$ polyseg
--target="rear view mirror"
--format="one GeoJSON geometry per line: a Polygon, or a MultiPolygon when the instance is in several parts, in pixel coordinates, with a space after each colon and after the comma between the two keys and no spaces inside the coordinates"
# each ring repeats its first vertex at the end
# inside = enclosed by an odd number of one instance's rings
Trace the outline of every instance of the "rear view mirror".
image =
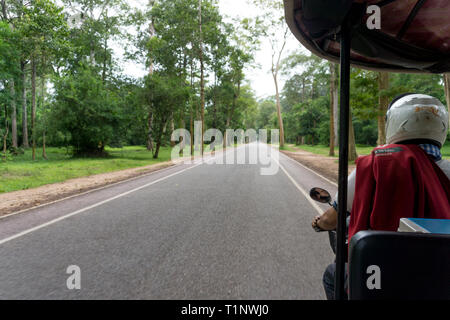
{"type": "Polygon", "coordinates": [[[312,188],[310,192],[310,197],[314,200],[321,203],[330,203],[332,199],[332,198],[329,192],[323,189],[319,188],[312,188]]]}

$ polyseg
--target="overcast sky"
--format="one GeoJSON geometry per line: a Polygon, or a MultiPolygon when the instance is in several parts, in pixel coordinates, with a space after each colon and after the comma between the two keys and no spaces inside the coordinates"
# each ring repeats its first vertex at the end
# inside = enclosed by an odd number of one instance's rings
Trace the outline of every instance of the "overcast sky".
{"type": "MultiPolygon", "coordinates": [[[[270,96],[275,94],[275,89],[272,77],[270,72],[271,64],[271,50],[270,45],[267,41],[263,41],[260,49],[256,54],[255,59],[256,64],[260,66],[258,67],[246,70],[246,77],[250,82],[251,86],[255,92],[256,96],[259,98],[270,96]]],[[[232,18],[239,18],[252,17],[258,14],[258,9],[252,5],[249,5],[246,0],[219,0],[219,7],[222,15],[232,18]]],[[[132,63],[124,63],[124,72],[135,77],[140,77],[144,75],[145,71],[143,66],[132,63]]],[[[284,55],[285,56],[292,52],[299,51],[305,51],[299,42],[290,34],[284,55]]],[[[134,6],[146,5],[147,0],[127,0],[134,6]]],[[[280,83],[282,88],[285,80],[281,76],[280,83]]],[[[225,21],[229,21],[226,17],[225,21]]],[[[280,38],[284,35],[280,34],[280,38]]]]}

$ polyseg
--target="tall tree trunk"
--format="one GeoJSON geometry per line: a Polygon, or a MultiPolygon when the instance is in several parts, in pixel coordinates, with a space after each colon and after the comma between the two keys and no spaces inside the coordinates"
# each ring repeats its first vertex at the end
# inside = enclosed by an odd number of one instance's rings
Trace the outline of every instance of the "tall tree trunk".
{"type": "Polygon", "coordinates": [[[449,108],[449,119],[450,117],[450,73],[446,73],[445,75],[444,73],[444,87],[446,99],[448,110],[449,108]]]}
{"type": "Polygon", "coordinates": [[[161,141],[159,140],[157,140],[156,145],[155,152],[153,156],[154,159],[158,159],[159,155],[159,151],[161,146],[161,141]]]}
{"type": "MultiPolygon", "coordinates": [[[[91,66],[95,66],[96,63],[95,58],[95,53],[94,42],[92,41],[90,41],[90,57],[89,61],[91,65],[91,66]]],[[[95,9],[91,8],[89,14],[89,18],[93,20],[94,20],[94,10],[95,9]]],[[[92,29],[91,28],[90,32],[94,33],[92,29]]]]}
{"type": "MultiPolygon", "coordinates": [[[[191,149],[191,156],[194,156],[195,149],[194,142],[194,112],[193,107],[194,109],[194,104],[192,100],[190,102],[190,129],[191,141],[190,145],[191,149]]],[[[193,88],[193,81],[194,76],[193,65],[193,61],[191,58],[190,65],[190,86],[192,90],[193,88]]]]}
{"type": "Polygon", "coordinates": [[[217,75],[215,72],[214,77],[214,84],[212,101],[213,103],[213,122],[212,124],[213,128],[217,128],[217,75]]]}
{"type": "Polygon", "coordinates": [[[356,150],[355,137],[351,110],[349,113],[349,159],[347,160],[351,161],[355,161],[357,159],[358,155],[356,150]]]}
{"type": "Polygon", "coordinates": [[[5,127],[5,132],[3,138],[3,147],[4,161],[8,160],[7,159],[7,137],[9,133],[9,129],[8,120],[7,107],[5,103],[4,107],[5,115],[5,123],[4,121],[5,127]]]}
{"type": "MultiPolygon", "coordinates": [[[[183,135],[180,140],[180,150],[179,154],[181,157],[184,156],[185,140],[186,138],[184,134],[183,135]]],[[[183,107],[180,111],[180,120],[179,124],[180,128],[185,129],[185,125],[184,112],[183,107]]]]}
{"type": "Polygon", "coordinates": [[[305,89],[305,79],[306,78],[302,77],[302,95],[301,102],[304,102],[305,100],[305,94],[306,96],[305,89]]]}
{"type": "Polygon", "coordinates": [[[27,105],[27,99],[26,76],[26,72],[25,68],[26,64],[23,60],[21,63],[22,80],[23,84],[22,91],[22,140],[22,146],[25,148],[29,148],[28,129],[28,121],[27,116],[28,118],[27,105]]]}
{"type": "MultiPolygon", "coordinates": [[[[170,122],[170,126],[171,134],[175,131],[174,114],[172,111],[170,122]]],[[[171,140],[170,144],[172,148],[175,147],[176,142],[171,140]]]]}
{"type": "MultiPolygon", "coordinates": [[[[43,136],[42,153],[42,157],[46,160],[48,160],[46,152],[46,126],[47,122],[46,118],[45,101],[45,91],[46,93],[45,84],[45,74],[42,74],[41,79],[41,109],[43,113],[43,118],[41,122],[43,127],[43,136]]],[[[42,63],[45,65],[45,62],[42,63]]]]}
{"type": "Polygon", "coordinates": [[[5,0],[1,0],[0,2],[2,15],[2,20],[8,20],[7,9],[6,5],[5,0]]]}
{"type": "Polygon", "coordinates": [[[90,57],[89,61],[92,67],[93,66],[94,66],[96,62],[95,61],[95,52],[93,43],[91,41],[90,48],[90,57]]]}
{"type": "Polygon", "coordinates": [[[162,137],[166,126],[167,124],[167,120],[163,119],[161,119],[162,123],[160,124],[156,139],[156,145],[155,152],[153,157],[154,159],[158,159],[160,149],[162,141],[162,137]]]}
{"type": "Polygon", "coordinates": [[[335,111],[336,103],[338,99],[338,95],[335,95],[336,91],[337,84],[336,83],[336,67],[334,63],[330,62],[330,146],[329,155],[331,156],[335,156],[335,120],[334,115],[335,117],[335,111]]]}
{"type": "Polygon", "coordinates": [[[388,97],[385,95],[383,91],[389,89],[389,73],[385,72],[380,72],[378,75],[379,94],[379,98],[378,131],[378,137],[377,144],[380,146],[386,144],[386,120],[385,122],[387,110],[389,103],[388,97]]]}
{"type": "Polygon", "coordinates": [[[201,154],[203,157],[204,151],[204,139],[205,125],[204,121],[205,103],[205,97],[204,70],[203,47],[203,43],[202,20],[202,0],[199,0],[199,22],[200,42],[199,49],[200,67],[201,71],[200,86],[201,113],[201,124],[202,122],[201,129],[201,154]]]}
{"type": "Polygon", "coordinates": [[[17,126],[17,111],[16,102],[15,85],[14,80],[11,80],[10,91],[12,99],[11,102],[11,110],[12,108],[11,120],[12,130],[11,128],[12,136],[12,145],[15,149],[16,148],[18,147],[17,126]]]}
{"type": "MultiPolygon", "coordinates": [[[[237,102],[240,96],[241,86],[241,79],[239,76],[237,83],[237,89],[233,89],[235,90],[233,97],[233,101],[232,106],[228,114],[227,120],[226,123],[226,129],[230,129],[230,128],[234,114],[235,111],[237,106],[237,102]]],[[[224,137],[224,147],[231,145],[231,141],[229,141],[229,136],[228,138],[227,134],[225,130],[224,137]]]]}
{"type": "Polygon", "coordinates": [[[281,108],[281,104],[279,90],[277,75],[274,75],[274,81],[276,89],[276,97],[277,113],[279,125],[280,133],[280,147],[284,147],[285,142],[284,137],[284,128],[282,115],[281,108]]]}
{"type": "Polygon", "coordinates": [[[147,150],[149,151],[153,151],[154,147],[153,146],[153,139],[152,135],[153,127],[153,114],[151,110],[150,110],[148,114],[148,118],[147,119],[148,123],[147,140],[147,150]]]}
{"type": "Polygon", "coordinates": [[[35,128],[36,116],[36,64],[35,57],[33,57],[32,60],[32,126],[31,130],[32,136],[32,159],[35,160],[36,144],[36,132],[35,128]]]}
{"type": "Polygon", "coordinates": [[[190,133],[191,137],[190,146],[191,150],[190,151],[191,156],[194,156],[194,150],[195,152],[194,145],[194,121],[193,116],[194,118],[192,106],[191,104],[190,109],[190,133]]]}
{"type": "Polygon", "coordinates": [[[272,47],[272,74],[275,86],[276,92],[276,99],[277,111],[280,133],[280,148],[284,147],[285,140],[284,137],[284,128],[281,109],[281,105],[279,89],[278,82],[278,74],[280,69],[281,63],[281,58],[285,47],[287,42],[287,36],[289,31],[289,27],[286,27],[283,44],[281,48],[278,53],[278,57],[276,62],[274,61],[276,53],[274,47],[272,47]]]}
{"type": "MultiPolygon", "coordinates": [[[[148,122],[147,143],[147,150],[153,152],[154,147],[153,144],[153,115],[152,102],[150,102],[149,105],[148,117],[147,118],[148,122]]],[[[152,60],[151,52],[149,52],[149,74],[150,78],[153,75],[154,71],[153,58],[152,60]]],[[[153,23],[153,19],[150,23],[149,28],[149,32],[150,38],[153,38],[155,34],[154,21],[153,23]]],[[[149,1],[150,7],[153,7],[154,2],[155,1],[151,0],[149,1]]]]}
{"type": "Polygon", "coordinates": [[[334,108],[333,110],[334,114],[333,119],[334,117],[334,146],[337,147],[339,146],[339,88],[340,90],[339,83],[339,68],[337,64],[335,64],[335,72],[336,78],[335,82],[334,95],[335,98],[334,103],[334,108]]]}
{"type": "Polygon", "coordinates": [[[105,36],[104,43],[104,55],[102,71],[102,81],[104,84],[106,80],[107,66],[108,59],[107,58],[107,52],[108,38],[109,37],[105,36]]]}

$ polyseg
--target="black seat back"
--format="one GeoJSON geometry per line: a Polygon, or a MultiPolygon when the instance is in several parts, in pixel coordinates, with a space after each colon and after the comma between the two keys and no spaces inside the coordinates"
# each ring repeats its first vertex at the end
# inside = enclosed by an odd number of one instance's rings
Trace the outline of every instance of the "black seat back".
{"type": "Polygon", "coordinates": [[[392,232],[362,231],[352,237],[349,249],[349,297],[352,300],[387,299],[401,300],[410,299],[434,299],[445,300],[450,299],[450,235],[392,232]]]}

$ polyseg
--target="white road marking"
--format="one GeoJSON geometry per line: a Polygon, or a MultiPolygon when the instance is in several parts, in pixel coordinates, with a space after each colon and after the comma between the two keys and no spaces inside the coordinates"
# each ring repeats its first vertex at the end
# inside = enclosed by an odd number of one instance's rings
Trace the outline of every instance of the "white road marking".
{"type": "MultiPolygon", "coordinates": [[[[1,220],[37,209],[74,198],[112,187],[117,185],[122,184],[136,180],[152,175],[164,172],[174,168],[181,163],[181,164],[186,161],[190,161],[187,159],[183,159],[184,158],[172,162],[172,164],[168,167],[147,173],[123,180],[105,185],[94,189],[91,189],[81,193],[79,193],[53,201],[45,203],[22,210],[8,214],[0,216],[0,220],[1,220]]],[[[209,156],[209,160],[202,159],[207,163],[213,159],[214,159],[214,156],[209,156]]],[[[198,159],[195,161],[199,161],[198,159]]]]}
{"type": "Polygon", "coordinates": [[[305,169],[306,169],[311,172],[323,179],[329,183],[337,187],[339,185],[325,177],[320,174],[309,168],[297,161],[284,154],[280,152],[280,154],[289,160],[299,165],[305,169]]]}
{"type": "Polygon", "coordinates": [[[83,192],[79,193],[66,197],[50,202],[44,203],[40,205],[34,206],[23,210],[0,216],[0,220],[1,220],[33,210],[37,209],[67,200],[77,197],[85,195],[91,193],[109,188],[117,185],[122,184],[129,182],[158,173],[162,173],[171,169],[175,168],[178,163],[174,163],[174,164],[168,167],[137,176],[124,180],[123,180],[100,187],[83,192]]]}
{"type": "Polygon", "coordinates": [[[200,162],[188,168],[179,171],[159,179],[144,185],[107,199],[90,206],[84,208],[68,214],[52,220],[38,226],[31,228],[9,237],[4,239],[0,240],[0,245],[4,244],[10,241],[18,238],[51,225],[68,218],[79,214],[102,205],[122,197],[145,188],[174,176],[180,174],[189,170],[198,167],[204,163],[200,162]]]}
{"type": "MultiPolygon", "coordinates": [[[[212,161],[218,155],[214,155],[206,159],[202,159],[192,162],[195,164],[188,168],[181,170],[169,175],[144,185],[107,199],[90,206],[81,209],[60,217],[52,220],[40,225],[26,230],[4,239],[0,240],[0,245],[4,244],[8,242],[46,227],[66,219],[102,205],[127,195],[145,188],[174,176],[180,174],[189,170],[197,167],[205,163],[212,161]]],[[[317,211],[317,212],[322,213],[323,210],[318,207],[316,203],[311,200],[308,193],[300,187],[294,179],[289,174],[283,166],[277,160],[272,158],[280,167],[293,183],[302,193],[317,211]]],[[[232,151],[234,152],[235,149],[228,149],[225,154],[232,151]]]]}
{"type": "Polygon", "coordinates": [[[319,207],[310,197],[309,193],[306,192],[294,179],[281,164],[280,162],[275,159],[272,160],[276,161],[279,166],[286,175],[291,181],[294,185],[306,198],[316,211],[320,214],[321,214],[325,211],[319,207]]]}

